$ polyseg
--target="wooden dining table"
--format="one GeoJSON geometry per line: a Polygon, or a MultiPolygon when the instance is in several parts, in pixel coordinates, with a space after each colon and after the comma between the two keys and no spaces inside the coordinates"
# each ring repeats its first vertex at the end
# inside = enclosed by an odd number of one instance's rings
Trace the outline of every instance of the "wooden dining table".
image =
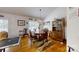
{"type": "Polygon", "coordinates": [[[35,39],[40,40],[38,41],[43,40],[44,40],[44,32],[40,33],[35,33],[35,39]]]}

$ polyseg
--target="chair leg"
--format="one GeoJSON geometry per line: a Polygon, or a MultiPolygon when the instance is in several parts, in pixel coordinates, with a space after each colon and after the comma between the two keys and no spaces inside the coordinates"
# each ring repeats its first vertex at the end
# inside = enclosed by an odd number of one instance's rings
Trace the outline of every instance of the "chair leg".
{"type": "Polygon", "coordinates": [[[5,48],[4,47],[3,52],[5,52],[5,48]]]}
{"type": "Polygon", "coordinates": [[[0,49],[0,52],[3,52],[1,51],[5,52],[5,47],[4,49],[0,49]]]}

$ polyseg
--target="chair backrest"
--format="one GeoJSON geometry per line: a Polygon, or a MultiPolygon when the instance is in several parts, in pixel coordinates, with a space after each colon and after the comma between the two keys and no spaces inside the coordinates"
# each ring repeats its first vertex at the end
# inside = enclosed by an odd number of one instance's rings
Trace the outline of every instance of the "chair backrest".
{"type": "Polygon", "coordinates": [[[33,36],[31,31],[29,31],[29,37],[32,38],[33,36]]]}
{"type": "Polygon", "coordinates": [[[42,39],[47,39],[48,37],[48,29],[43,29],[43,34],[41,35],[42,39]]]}
{"type": "Polygon", "coordinates": [[[48,36],[48,29],[44,29],[44,32],[45,36],[48,36]]]}
{"type": "Polygon", "coordinates": [[[2,40],[8,38],[8,33],[4,31],[2,32],[0,32],[0,40],[2,40]]]}

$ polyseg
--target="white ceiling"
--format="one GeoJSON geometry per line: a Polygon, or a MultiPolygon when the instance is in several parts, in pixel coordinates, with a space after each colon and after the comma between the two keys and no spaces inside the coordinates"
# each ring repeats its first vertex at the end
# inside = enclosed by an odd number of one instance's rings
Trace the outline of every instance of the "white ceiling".
{"type": "Polygon", "coordinates": [[[46,17],[58,7],[0,7],[0,12],[3,13],[8,13],[15,14],[19,15],[28,16],[36,17],[44,19],[46,17]],[[41,11],[40,13],[40,9],[42,9],[41,11]],[[41,17],[40,15],[41,13],[41,17]]]}

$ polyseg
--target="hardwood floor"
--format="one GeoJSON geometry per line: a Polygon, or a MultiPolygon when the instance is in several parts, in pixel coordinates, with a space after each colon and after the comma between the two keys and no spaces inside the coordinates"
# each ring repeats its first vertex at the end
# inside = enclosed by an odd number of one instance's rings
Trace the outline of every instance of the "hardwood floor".
{"type": "Polygon", "coordinates": [[[6,48],[6,51],[9,52],[66,52],[66,43],[62,43],[57,41],[55,41],[53,39],[52,44],[53,45],[45,47],[42,51],[40,48],[42,47],[39,47],[39,48],[34,45],[31,46],[33,47],[29,47],[28,42],[28,38],[29,40],[28,36],[23,38],[22,38],[19,45],[17,46],[6,48]]]}

